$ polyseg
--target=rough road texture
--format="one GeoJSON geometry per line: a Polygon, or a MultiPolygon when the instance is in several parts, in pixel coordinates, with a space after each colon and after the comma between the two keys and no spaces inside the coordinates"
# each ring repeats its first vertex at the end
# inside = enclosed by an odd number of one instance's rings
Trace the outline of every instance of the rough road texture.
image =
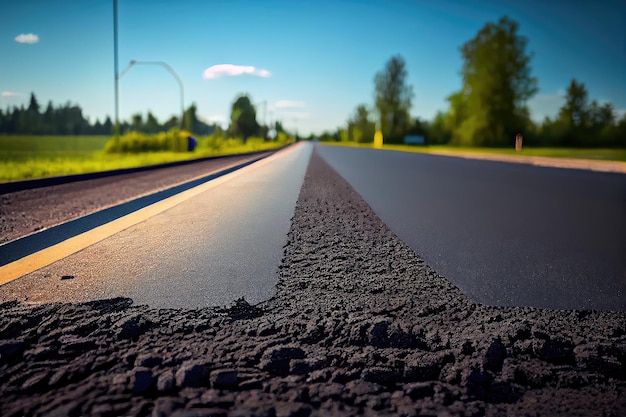
{"type": "Polygon", "coordinates": [[[29,190],[26,190],[0,195],[0,244],[2,244],[45,228],[49,227],[146,195],[204,176],[216,171],[267,155],[273,152],[251,155],[237,155],[203,161],[196,163],[89,180],[29,190]]]}
{"type": "Polygon", "coordinates": [[[552,311],[524,308],[494,308],[474,304],[444,278],[437,275],[387,229],[360,197],[314,153],[297,205],[285,250],[276,297],[261,305],[251,306],[242,300],[223,310],[160,310],[131,306],[131,300],[120,299],[80,304],[29,306],[14,302],[0,305],[0,408],[3,416],[323,416],[327,415],[480,416],[626,416],[626,314],[585,311],[552,311]]]}

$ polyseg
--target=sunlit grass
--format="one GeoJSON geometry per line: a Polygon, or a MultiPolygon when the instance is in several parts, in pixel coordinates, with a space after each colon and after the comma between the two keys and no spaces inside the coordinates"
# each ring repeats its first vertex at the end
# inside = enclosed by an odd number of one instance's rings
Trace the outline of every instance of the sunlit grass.
{"type": "Polygon", "coordinates": [[[102,150],[109,137],[77,136],[0,136],[0,182],[103,171],[152,165],[156,164],[194,159],[211,156],[229,155],[276,149],[286,143],[268,142],[257,139],[250,139],[244,146],[241,140],[233,139],[225,140],[219,149],[208,147],[208,138],[198,138],[198,148],[193,152],[161,152],[130,154],[116,154],[106,153],[102,150]]]}
{"type": "MultiPolygon", "coordinates": [[[[598,160],[609,160],[626,162],[626,149],[610,148],[554,148],[532,147],[524,147],[521,152],[516,152],[514,148],[509,149],[503,148],[474,148],[436,145],[430,146],[420,146],[384,144],[382,149],[408,152],[431,153],[456,153],[491,154],[525,156],[536,156],[562,158],[589,159],[598,160]]],[[[354,142],[323,142],[326,144],[338,146],[346,146],[366,148],[374,148],[372,143],[361,144],[354,142]]]]}

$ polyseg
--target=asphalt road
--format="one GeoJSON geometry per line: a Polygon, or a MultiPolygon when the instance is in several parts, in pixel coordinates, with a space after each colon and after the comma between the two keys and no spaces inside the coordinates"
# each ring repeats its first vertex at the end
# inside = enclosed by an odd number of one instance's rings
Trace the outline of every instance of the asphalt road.
{"type": "Polygon", "coordinates": [[[317,145],[317,152],[353,186],[386,224],[436,271],[450,280],[474,300],[490,305],[507,306],[525,306],[560,309],[587,309],[626,310],[626,175],[466,159],[442,156],[317,145]]]}
{"type": "MultiPolygon", "coordinates": [[[[148,216],[128,227],[55,262],[0,287],[0,302],[13,299],[31,302],[84,301],[121,296],[132,298],[136,304],[147,304],[156,308],[195,308],[226,305],[241,297],[254,304],[272,297],[275,292],[278,268],[290,223],[312,149],[312,144],[304,143],[284,149],[269,157],[218,179],[186,191],[190,196],[161,212],[148,216]]],[[[140,216],[140,210],[128,216],[140,216]]],[[[179,194],[170,198],[184,198],[179,194]]]]}

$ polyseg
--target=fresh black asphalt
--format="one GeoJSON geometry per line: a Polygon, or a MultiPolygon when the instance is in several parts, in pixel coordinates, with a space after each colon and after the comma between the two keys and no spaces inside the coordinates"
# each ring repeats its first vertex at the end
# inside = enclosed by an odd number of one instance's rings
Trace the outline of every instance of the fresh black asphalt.
{"type": "Polygon", "coordinates": [[[560,309],[601,309],[626,311],[626,175],[468,159],[423,154],[317,145],[317,152],[354,187],[388,226],[438,272],[450,280],[476,301],[490,305],[509,306],[525,306],[560,309]]]}

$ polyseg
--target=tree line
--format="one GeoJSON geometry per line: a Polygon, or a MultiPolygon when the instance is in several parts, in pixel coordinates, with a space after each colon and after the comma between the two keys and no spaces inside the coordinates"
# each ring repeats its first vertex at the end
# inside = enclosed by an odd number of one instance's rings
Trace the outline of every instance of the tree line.
{"type": "Polygon", "coordinates": [[[4,109],[0,109],[0,132],[7,134],[54,135],[108,135],[113,133],[113,124],[108,116],[104,122],[97,120],[93,125],[83,115],[82,109],[77,105],[69,103],[55,107],[50,100],[42,112],[41,107],[34,93],[31,93],[28,107],[23,106],[4,109]]]}
{"type": "Polygon", "coordinates": [[[359,104],[348,120],[347,128],[341,128],[335,133],[324,132],[319,139],[332,141],[351,140],[359,142],[372,142],[376,128],[382,132],[385,143],[402,143],[406,135],[422,135],[428,144],[446,144],[462,146],[511,146],[517,133],[522,133],[526,145],[545,146],[626,147],[626,113],[619,118],[612,103],[598,103],[595,99],[590,102],[585,84],[573,78],[566,92],[563,105],[555,118],[546,117],[540,124],[531,120],[527,101],[538,92],[538,79],[530,74],[532,54],[526,52],[527,38],[519,34],[519,24],[505,16],[495,23],[488,23],[470,40],[459,48],[464,62],[461,71],[463,85],[461,90],[447,97],[448,109],[437,113],[433,121],[410,117],[409,112],[415,97],[412,86],[408,84],[408,74],[405,60],[399,55],[392,57],[374,79],[374,103],[371,109],[365,104],[359,104]]]}
{"type": "MultiPolygon", "coordinates": [[[[43,111],[34,93],[31,93],[28,106],[14,106],[5,110],[0,109],[0,133],[22,135],[114,135],[114,124],[108,115],[102,123],[98,118],[93,124],[84,115],[79,105],[68,103],[55,107],[50,100],[43,111]]],[[[149,110],[145,118],[140,112],[132,115],[130,121],[120,121],[120,133],[124,134],[133,131],[148,134],[152,134],[177,128],[181,128],[199,135],[210,135],[216,128],[216,124],[208,124],[198,119],[196,105],[192,104],[184,111],[182,127],[180,117],[173,116],[162,124],[149,110]]]]}

